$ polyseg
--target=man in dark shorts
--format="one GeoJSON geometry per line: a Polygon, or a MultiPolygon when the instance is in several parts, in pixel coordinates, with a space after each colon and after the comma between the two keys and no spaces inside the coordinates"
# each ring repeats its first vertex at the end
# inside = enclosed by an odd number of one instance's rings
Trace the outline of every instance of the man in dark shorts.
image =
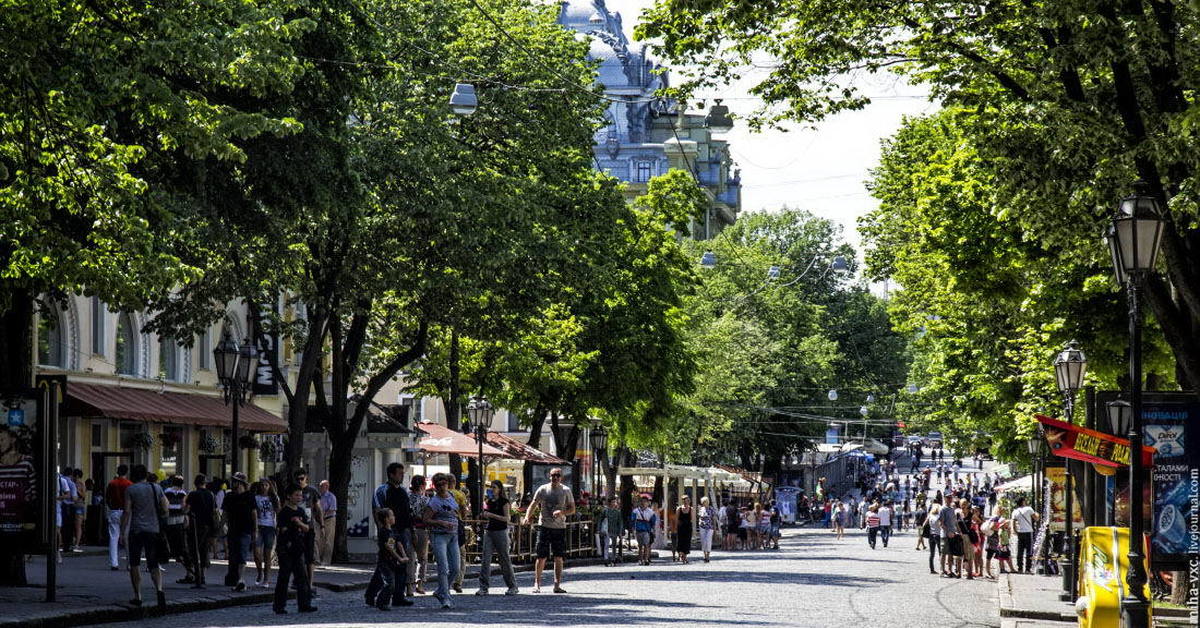
{"type": "Polygon", "coordinates": [[[235,592],[244,591],[246,587],[243,580],[244,567],[250,555],[257,533],[257,519],[253,495],[249,492],[246,475],[242,472],[232,474],[233,493],[226,495],[221,508],[225,513],[227,522],[228,570],[225,580],[226,585],[232,587],[235,592]]]}
{"type": "Polygon", "coordinates": [[[561,469],[555,468],[550,470],[550,482],[538,488],[523,521],[527,525],[531,522],[535,511],[540,513],[536,537],[536,553],[534,593],[540,592],[541,575],[547,559],[553,556],[555,578],[554,593],[566,593],[561,586],[565,549],[566,518],[575,513],[576,507],[569,488],[563,486],[563,474],[561,469]]]}
{"type": "Polygon", "coordinates": [[[121,529],[127,531],[126,545],[128,550],[128,565],[134,596],[129,603],[137,607],[142,605],[140,586],[141,578],[139,567],[142,554],[145,553],[147,565],[156,590],[157,602],[161,609],[166,605],[161,572],[158,567],[160,557],[157,552],[157,543],[160,532],[160,518],[166,518],[168,504],[162,489],[158,485],[147,482],[148,472],[144,465],[135,465],[131,471],[131,484],[125,491],[125,508],[122,518],[121,529]]]}

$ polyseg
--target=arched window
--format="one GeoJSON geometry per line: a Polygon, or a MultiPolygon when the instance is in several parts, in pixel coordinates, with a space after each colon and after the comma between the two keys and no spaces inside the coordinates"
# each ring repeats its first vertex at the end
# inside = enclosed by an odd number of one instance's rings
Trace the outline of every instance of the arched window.
{"type": "Polygon", "coordinates": [[[41,312],[38,322],[38,365],[62,368],[66,365],[65,354],[65,331],[63,325],[63,318],[59,313],[56,306],[51,305],[41,312]]]}
{"type": "Polygon", "coordinates": [[[167,381],[177,381],[179,378],[179,373],[178,346],[174,338],[167,336],[160,336],[159,349],[159,362],[158,377],[167,381]]]}
{"type": "Polygon", "coordinates": [[[136,375],[137,355],[137,334],[132,316],[129,312],[119,315],[116,336],[116,345],[114,359],[118,374],[127,375],[136,375]]]}

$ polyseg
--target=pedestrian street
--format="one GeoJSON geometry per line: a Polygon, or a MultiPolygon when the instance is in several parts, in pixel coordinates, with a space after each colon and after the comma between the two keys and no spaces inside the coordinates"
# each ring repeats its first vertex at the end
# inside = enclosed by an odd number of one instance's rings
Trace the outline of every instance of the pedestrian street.
{"type": "Polygon", "coordinates": [[[503,627],[560,626],[808,626],[960,628],[1000,625],[994,580],[943,579],[928,573],[926,551],[915,551],[916,536],[912,529],[893,536],[888,548],[869,549],[862,530],[847,531],[845,540],[835,540],[830,530],[819,528],[785,528],[780,550],[723,552],[717,549],[708,565],[695,557],[689,566],[671,562],[666,552],[646,568],[629,562],[616,567],[592,566],[567,569],[563,582],[568,594],[531,593],[532,574],[518,573],[521,595],[510,597],[494,593],[485,597],[473,596],[475,582],[466,581],[463,594],[454,596],[454,609],[441,610],[431,596],[418,596],[414,607],[381,611],[365,606],[362,591],[321,592],[317,613],[274,615],[268,603],[169,616],[120,625],[171,628],[186,626],[370,626],[389,624],[440,627],[475,626],[503,627]]]}

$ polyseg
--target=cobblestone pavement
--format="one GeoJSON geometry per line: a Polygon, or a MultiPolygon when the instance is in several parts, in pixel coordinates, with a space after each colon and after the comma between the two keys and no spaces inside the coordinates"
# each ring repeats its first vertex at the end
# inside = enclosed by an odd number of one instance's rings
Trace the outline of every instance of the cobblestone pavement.
{"type": "Polygon", "coordinates": [[[889,547],[870,550],[861,531],[848,532],[845,540],[837,541],[827,529],[786,529],[780,551],[717,552],[709,565],[695,559],[687,566],[662,559],[651,566],[583,567],[568,570],[565,577],[566,595],[529,593],[533,574],[518,574],[522,595],[506,598],[495,585],[491,597],[458,594],[454,610],[439,610],[430,596],[421,596],[414,607],[383,612],[364,606],[361,590],[342,593],[321,592],[318,613],[299,615],[290,601],[288,615],[275,615],[267,604],[191,613],[131,623],[140,627],[219,626],[366,626],[390,624],[443,627],[462,626],[805,626],[818,627],[853,626],[921,628],[999,626],[995,582],[942,579],[928,573],[926,552],[913,550],[916,539],[912,531],[895,536],[889,547]]]}

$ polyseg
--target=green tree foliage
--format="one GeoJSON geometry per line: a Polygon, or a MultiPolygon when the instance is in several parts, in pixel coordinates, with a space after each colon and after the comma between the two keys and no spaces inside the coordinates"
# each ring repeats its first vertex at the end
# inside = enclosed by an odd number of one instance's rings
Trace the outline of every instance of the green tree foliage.
{"type": "Polygon", "coordinates": [[[754,90],[766,103],[755,120],[761,123],[784,118],[811,121],[870,102],[848,79],[860,72],[890,71],[930,87],[933,96],[957,112],[955,121],[972,139],[971,146],[989,166],[988,187],[996,191],[995,217],[1008,222],[1012,241],[1044,250],[1067,249],[1100,267],[1103,250],[1098,241],[1116,199],[1129,192],[1134,179],[1143,179],[1167,210],[1168,222],[1162,249],[1162,275],[1150,278],[1145,290],[1148,303],[1175,360],[1178,381],[1187,389],[1200,390],[1200,265],[1200,224],[1197,220],[1197,106],[1189,90],[1198,77],[1197,3],[1105,0],[958,2],[876,2],[861,0],[765,0],[758,2],[715,2],[704,0],[659,0],[639,33],[660,40],[660,51],[699,70],[684,88],[727,81],[744,74],[749,64],[770,68],[754,90]]]}
{"type": "Polygon", "coordinates": [[[689,243],[688,249],[697,261],[704,250],[716,254],[716,267],[704,271],[703,283],[687,304],[693,330],[690,340],[701,361],[695,393],[689,397],[675,443],[675,455],[738,463],[747,467],[778,470],[784,457],[802,452],[823,435],[830,421],[858,420],[858,409],[869,392],[880,397],[902,379],[905,369],[904,343],[889,327],[886,312],[877,298],[832,268],[835,256],[853,260],[853,251],[840,241],[836,226],[804,211],[786,208],[776,213],[747,213],[714,240],[689,243]],[[844,391],[837,404],[826,399],[830,388],[844,391]],[[769,268],[778,267],[778,277],[769,277],[769,268]]]}

